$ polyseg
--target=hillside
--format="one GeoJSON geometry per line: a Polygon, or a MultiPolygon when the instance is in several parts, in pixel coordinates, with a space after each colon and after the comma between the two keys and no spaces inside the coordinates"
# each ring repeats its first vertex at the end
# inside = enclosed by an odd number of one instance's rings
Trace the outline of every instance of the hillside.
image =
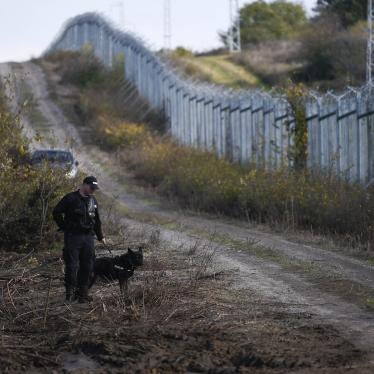
{"type": "Polygon", "coordinates": [[[260,79],[254,74],[244,67],[234,62],[229,54],[214,55],[208,56],[197,56],[193,55],[183,56],[180,57],[174,54],[170,59],[172,65],[180,70],[185,75],[196,79],[230,87],[235,89],[242,88],[250,88],[258,86],[261,84],[260,79]]]}

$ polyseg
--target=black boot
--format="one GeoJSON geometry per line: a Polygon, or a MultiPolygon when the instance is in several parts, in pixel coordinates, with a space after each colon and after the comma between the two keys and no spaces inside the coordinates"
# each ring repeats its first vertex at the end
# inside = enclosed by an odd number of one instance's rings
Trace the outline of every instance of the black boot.
{"type": "Polygon", "coordinates": [[[73,287],[67,286],[66,289],[66,296],[65,300],[68,302],[71,302],[75,300],[74,296],[75,290],[73,287]]]}
{"type": "Polygon", "coordinates": [[[80,289],[79,288],[75,288],[74,294],[73,296],[73,300],[75,301],[79,299],[80,291],[80,289]]]}
{"type": "Polygon", "coordinates": [[[93,298],[88,295],[88,286],[83,286],[79,288],[78,297],[78,302],[81,303],[85,303],[93,301],[93,298]]]}

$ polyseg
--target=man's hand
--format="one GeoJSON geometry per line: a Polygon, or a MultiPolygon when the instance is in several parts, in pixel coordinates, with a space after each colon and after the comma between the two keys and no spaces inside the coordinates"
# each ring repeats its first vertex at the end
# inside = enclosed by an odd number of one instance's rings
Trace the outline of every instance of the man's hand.
{"type": "Polygon", "coordinates": [[[100,242],[105,245],[107,244],[106,238],[102,238],[100,242]]]}

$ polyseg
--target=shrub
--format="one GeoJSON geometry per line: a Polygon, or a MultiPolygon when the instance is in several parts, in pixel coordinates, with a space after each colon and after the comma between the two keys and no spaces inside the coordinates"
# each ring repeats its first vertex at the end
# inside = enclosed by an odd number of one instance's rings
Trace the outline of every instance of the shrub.
{"type": "Polygon", "coordinates": [[[77,85],[83,88],[89,85],[102,83],[104,79],[103,68],[92,52],[89,48],[84,48],[82,52],[68,51],[60,51],[52,53],[46,57],[46,60],[55,63],[59,63],[60,74],[64,82],[77,85]]]}
{"type": "Polygon", "coordinates": [[[192,51],[186,48],[180,46],[176,48],[175,49],[172,53],[172,56],[175,57],[193,57],[194,55],[192,51]]]}
{"type": "Polygon", "coordinates": [[[344,88],[347,84],[356,85],[361,85],[365,79],[366,33],[364,23],[360,23],[349,29],[343,29],[335,15],[331,14],[328,16],[322,16],[318,18],[310,24],[302,39],[302,45],[301,58],[305,60],[305,67],[301,73],[299,78],[305,81],[317,84],[324,88],[344,88]]]}
{"type": "Polygon", "coordinates": [[[19,114],[13,115],[7,109],[4,96],[0,96],[0,190],[1,194],[0,205],[0,248],[7,250],[41,249],[51,246],[57,238],[57,231],[51,215],[51,209],[68,189],[72,188],[76,181],[67,179],[62,171],[54,170],[47,165],[37,169],[31,167],[29,161],[28,141],[23,135],[19,114]]]}
{"type": "Polygon", "coordinates": [[[121,147],[133,148],[141,143],[143,139],[148,135],[148,131],[144,125],[132,123],[129,123],[125,121],[116,120],[103,116],[99,118],[98,124],[97,135],[102,141],[105,146],[110,149],[121,147]]]}
{"type": "Polygon", "coordinates": [[[265,42],[252,46],[248,49],[240,53],[234,54],[231,58],[234,62],[241,65],[260,78],[263,83],[268,86],[271,87],[278,85],[286,85],[287,81],[296,74],[303,68],[304,62],[300,60],[300,55],[301,43],[297,40],[281,40],[277,41],[271,41],[265,42]]]}

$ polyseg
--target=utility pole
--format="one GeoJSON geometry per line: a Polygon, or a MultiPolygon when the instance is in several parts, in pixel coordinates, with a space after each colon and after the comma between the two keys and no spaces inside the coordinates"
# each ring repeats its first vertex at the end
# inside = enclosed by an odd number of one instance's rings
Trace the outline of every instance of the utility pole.
{"type": "Polygon", "coordinates": [[[230,53],[239,52],[241,51],[241,45],[240,22],[240,13],[239,0],[229,0],[229,8],[230,24],[228,36],[228,41],[230,53]]]}
{"type": "Polygon", "coordinates": [[[367,52],[367,64],[366,73],[367,83],[371,84],[373,83],[374,65],[374,40],[373,29],[374,19],[373,4],[373,0],[368,0],[368,29],[367,52]]]}
{"type": "Polygon", "coordinates": [[[170,51],[172,47],[172,30],[171,9],[171,0],[164,0],[164,47],[165,51],[170,51]]]}
{"type": "Polygon", "coordinates": [[[120,28],[124,28],[125,24],[125,13],[124,0],[113,3],[112,4],[111,9],[116,8],[118,11],[118,20],[120,28]]]}

